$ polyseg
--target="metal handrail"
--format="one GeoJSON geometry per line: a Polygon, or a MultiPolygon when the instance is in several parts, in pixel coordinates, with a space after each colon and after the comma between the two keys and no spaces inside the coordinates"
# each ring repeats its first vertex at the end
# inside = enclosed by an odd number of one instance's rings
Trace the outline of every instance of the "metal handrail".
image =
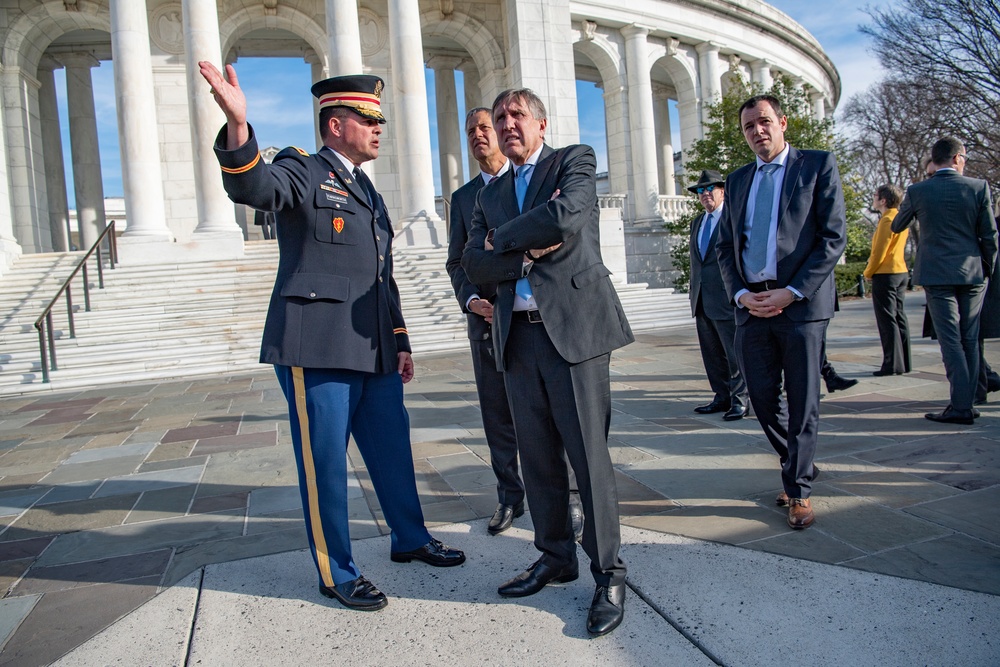
{"type": "Polygon", "coordinates": [[[85,306],[87,312],[91,311],[90,291],[87,267],[87,260],[96,252],[99,288],[104,289],[102,253],[101,244],[108,237],[109,268],[113,270],[118,259],[115,232],[115,221],[112,220],[61,286],[55,295],[34,323],[34,327],[38,330],[40,355],[43,383],[50,382],[49,373],[51,363],[51,370],[58,370],[57,366],[52,318],[52,309],[59,298],[65,291],[66,297],[70,339],[76,337],[75,333],[71,286],[71,282],[82,268],[85,306]]]}

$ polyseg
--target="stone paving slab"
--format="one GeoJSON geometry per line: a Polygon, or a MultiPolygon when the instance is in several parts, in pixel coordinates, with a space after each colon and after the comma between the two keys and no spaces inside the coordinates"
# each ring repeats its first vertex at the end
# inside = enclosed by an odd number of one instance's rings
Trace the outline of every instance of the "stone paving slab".
{"type": "MultiPolygon", "coordinates": [[[[948,427],[923,420],[923,412],[941,409],[948,396],[937,344],[921,338],[913,342],[914,373],[890,378],[872,378],[879,352],[869,303],[847,302],[831,327],[828,354],[841,373],[861,380],[852,390],[823,396],[818,460],[823,471],[816,490],[817,522],[808,532],[790,532],[772,498],[780,485],[776,459],[754,418],[730,423],[691,411],[712,398],[692,328],[646,333],[612,356],[613,406],[610,444],[624,523],[774,554],[993,593],[1000,591],[1000,497],[1000,405],[993,394],[974,427],[948,427]]],[[[270,369],[257,372],[0,400],[0,501],[16,512],[0,518],[0,589],[13,601],[52,573],[78,571],[82,590],[115,584],[99,563],[158,550],[173,554],[158,583],[169,585],[206,565],[303,547],[305,539],[284,401],[270,369]],[[132,508],[100,509],[101,492],[122,489],[132,508]],[[74,410],[78,421],[61,421],[74,410]]],[[[413,418],[414,460],[425,517],[431,526],[479,521],[491,515],[497,502],[467,352],[417,359],[417,378],[406,386],[406,402],[413,418]]],[[[351,444],[348,511],[353,539],[379,538],[389,533],[359,452],[351,444]]],[[[79,643],[114,619],[82,613],[93,600],[46,588],[27,628],[62,627],[58,614],[76,614],[78,629],[52,631],[79,643]],[[69,603],[40,604],[56,593],[69,603]]],[[[1000,341],[987,342],[987,358],[1000,366],[1000,341]]],[[[20,662],[33,662],[30,653],[18,648],[20,662]]],[[[526,517],[514,523],[521,530],[530,525],[526,517]]]]}

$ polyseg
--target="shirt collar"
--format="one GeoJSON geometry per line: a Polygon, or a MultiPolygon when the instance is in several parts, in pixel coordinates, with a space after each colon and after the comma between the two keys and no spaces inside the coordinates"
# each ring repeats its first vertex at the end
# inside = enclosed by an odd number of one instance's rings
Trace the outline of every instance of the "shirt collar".
{"type": "Polygon", "coordinates": [[[352,161],[342,154],[328,146],[324,146],[323,149],[331,151],[343,164],[348,171],[352,173],[355,168],[361,168],[356,166],[352,161]]]}
{"type": "Polygon", "coordinates": [[[713,221],[716,220],[721,219],[721,213],[724,206],[724,201],[710,213],[706,209],[705,214],[706,216],[713,215],[713,221]]]}
{"type": "Polygon", "coordinates": [[[485,172],[480,172],[485,185],[495,178],[502,176],[510,167],[511,163],[508,159],[501,168],[496,175],[490,175],[485,172]]]}
{"type": "Polygon", "coordinates": [[[766,164],[775,164],[784,167],[789,154],[790,145],[786,142],[784,149],[770,162],[765,162],[758,156],[756,159],[756,163],[757,169],[766,164]]]}
{"type": "Polygon", "coordinates": [[[533,166],[537,163],[539,156],[542,151],[544,147],[544,143],[539,146],[537,150],[530,155],[524,164],[533,166]]]}

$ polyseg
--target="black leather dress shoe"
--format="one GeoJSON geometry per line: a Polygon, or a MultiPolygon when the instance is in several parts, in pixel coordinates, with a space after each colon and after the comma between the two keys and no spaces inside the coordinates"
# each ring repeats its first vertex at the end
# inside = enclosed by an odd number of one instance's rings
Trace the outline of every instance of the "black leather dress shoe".
{"type": "Polygon", "coordinates": [[[496,535],[505,531],[511,527],[514,518],[521,517],[524,513],[524,503],[520,502],[514,505],[498,504],[497,509],[488,524],[487,530],[490,535],[496,535]]]}
{"type": "Polygon", "coordinates": [[[623,619],[624,615],[625,583],[609,586],[598,585],[588,614],[587,627],[588,632],[594,636],[601,636],[609,633],[619,626],[623,619]]]}
{"type": "Polygon", "coordinates": [[[940,423],[967,425],[974,425],[974,412],[971,410],[956,410],[950,406],[940,413],[929,413],[925,414],[925,418],[932,421],[940,423]]]}
{"type": "Polygon", "coordinates": [[[897,372],[890,370],[885,370],[881,369],[873,372],[872,375],[876,377],[882,377],[896,375],[902,375],[904,372],[897,372]]]}
{"type": "Polygon", "coordinates": [[[523,597],[533,595],[550,583],[566,583],[576,580],[579,575],[579,566],[576,560],[562,567],[553,567],[538,560],[525,571],[501,585],[498,589],[498,593],[503,597],[523,597]]]}
{"type": "Polygon", "coordinates": [[[361,611],[374,611],[387,607],[387,597],[362,575],[357,579],[339,584],[334,587],[319,586],[319,592],[326,597],[336,599],[346,608],[361,611]]]}
{"type": "Polygon", "coordinates": [[[433,538],[430,542],[419,548],[411,551],[390,553],[392,562],[405,563],[410,562],[415,559],[436,567],[448,567],[460,565],[467,559],[462,551],[450,547],[433,538]]]}
{"type": "Polygon", "coordinates": [[[831,393],[841,390],[845,390],[858,384],[858,380],[845,378],[835,373],[832,373],[825,378],[825,383],[828,390],[831,393]]]}
{"type": "Polygon", "coordinates": [[[729,402],[717,399],[708,404],[694,408],[694,412],[701,414],[710,414],[727,411],[731,407],[729,402]]]}
{"type": "Polygon", "coordinates": [[[731,408],[727,411],[723,417],[723,421],[734,421],[742,419],[750,412],[747,406],[743,404],[733,404],[731,408]]]}

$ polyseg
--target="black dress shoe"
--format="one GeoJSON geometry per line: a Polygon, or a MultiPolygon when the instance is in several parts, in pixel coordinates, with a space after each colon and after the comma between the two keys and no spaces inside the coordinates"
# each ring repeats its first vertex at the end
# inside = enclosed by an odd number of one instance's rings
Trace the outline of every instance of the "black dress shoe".
{"type": "Polygon", "coordinates": [[[520,502],[515,505],[498,504],[497,509],[488,524],[487,530],[490,535],[496,535],[505,531],[511,527],[514,518],[521,517],[524,513],[524,503],[520,502]]]}
{"type": "Polygon", "coordinates": [[[1000,391],[1000,377],[998,377],[996,373],[992,373],[987,375],[987,391],[990,393],[1000,391]]]}
{"type": "Polygon", "coordinates": [[[731,408],[730,402],[717,399],[708,404],[694,408],[694,412],[701,414],[711,414],[719,412],[723,412],[731,408]]]}
{"type": "Polygon", "coordinates": [[[584,527],[584,522],[585,518],[583,508],[578,494],[571,494],[569,504],[569,511],[574,538],[577,543],[582,543],[584,527]]]}
{"type": "Polygon", "coordinates": [[[876,377],[880,377],[896,375],[902,375],[903,371],[897,372],[890,370],[885,370],[881,369],[873,372],[872,375],[876,377]]]}
{"type": "Polygon", "coordinates": [[[735,421],[743,418],[748,414],[749,410],[747,406],[742,404],[733,404],[731,408],[727,411],[723,417],[723,421],[735,421]]]}
{"type": "Polygon", "coordinates": [[[974,412],[971,410],[956,410],[950,406],[940,413],[929,413],[925,414],[925,418],[934,422],[965,425],[974,425],[974,412]]]}
{"type": "Polygon", "coordinates": [[[540,559],[534,563],[525,571],[501,585],[498,589],[498,593],[503,597],[523,597],[533,595],[550,583],[566,583],[576,580],[579,575],[579,566],[576,560],[562,567],[554,567],[544,563],[540,559]]]}
{"type": "Polygon", "coordinates": [[[436,567],[448,567],[460,565],[467,559],[462,551],[450,547],[433,538],[430,542],[419,548],[411,551],[391,553],[391,561],[401,563],[406,563],[416,559],[436,567]]]}
{"type": "Polygon", "coordinates": [[[858,380],[845,378],[835,373],[832,373],[825,378],[825,383],[828,390],[831,393],[841,390],[845,390],[858,384],[858,380]]]}
{"type": "Polygon", "coordinates": [[[619,626],[623,619],[624,615],[625,583],[607,586],[598,585],[588,614],[587,629],[590,634],[596,636],[606,635],[619,626]]]}
{"type": "Polygon", "coordinates": [[[339,584],[333,587],[319,586],[319,592],[326,597],[336,599],[346,608],[361,611],[374,611],[387,607],[387,597],[362,575],[357,579],[339,584]]]}

